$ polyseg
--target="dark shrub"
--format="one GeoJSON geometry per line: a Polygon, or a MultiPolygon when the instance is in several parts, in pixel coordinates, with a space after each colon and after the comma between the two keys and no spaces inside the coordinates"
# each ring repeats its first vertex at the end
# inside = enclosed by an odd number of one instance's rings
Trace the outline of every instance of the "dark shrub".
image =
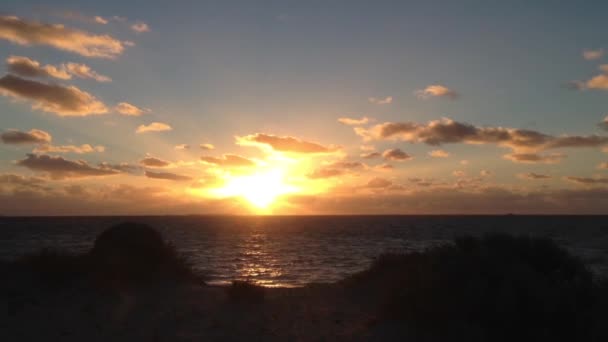
{"type": "Polygon", "coordinates": [[[592,275],[581,261],[549,240],[525,237],[512,237],[505,235],[490,235],[482,238],[468,237],[457,239],[454,244],[436,247],[421,253],[382,256],[366,271],[354,276],[345,282],[349,286],[365,290],[384,299],[381,315],[384,319],[402,322],[407,329],[420,337],[435,340],[499,341],[530,340],[572,341],[589,339],[594,298],[594,284],[592,275]]]}
{"type": "Polygon", "coordinates": [[[232,301],[244,303],[254,303],[263,301],[265,296],[265,291],[264,287],[255,284],[249,281],[244,281],[234,280],[231,285],[226,288],[228,298],[232,301]]]}
{"type": "Polygon", "coordinates": [[[46,286],[57,287],[66,285],[68,283],[78,279],[82,279],[83,275],[90,271],[88,268],[88,260],[86,256],[75,255],[60,251],[48,249],[44,249],[39,252],[23,256],[16,261],[11,269],[14,271],[20,271],[22,275],[34,276],[33,282],[46,286]]]}
{"type": "Polygon", "coordinates": [[[171,281],[176,280],[193,279],[194,276],[189,265],[184,258],[180,257],[173,246],[165,242],[161,234],[147,225],[135,223],[122,223],[107,229],[98,236],[90,253],[91,261],[98,280],[117,285],[135,285],[142,284],[152,281],[166,280],[171,281]]]}

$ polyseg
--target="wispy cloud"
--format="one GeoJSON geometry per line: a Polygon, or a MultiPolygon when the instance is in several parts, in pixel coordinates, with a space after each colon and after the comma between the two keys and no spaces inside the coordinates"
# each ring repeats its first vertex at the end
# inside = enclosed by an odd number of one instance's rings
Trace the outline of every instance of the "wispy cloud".
{"type": "Polygon", "coordinates": [[[511,154],[507,154],[502,157],[506,159],[518,163],[535,163],[554,164],[559,162],[566,157],[564,154],[557,153],[551,154],[544,154],[546,155],[531,153],[513,153],[511,154]]]}
{"type": "Polygon", "coordinates": [[[10,74],[0,78],[0,94],[22,100],[28,100],[33,102],[32,108],[47,112],[54,113],[60,116],[84,116],[107,113],[109,111],[104,104],[92,95],[73,86],[65,86],[57,84],[49,84],[31,80],[27,80],[10,74]]]}
{"type": "Polygon", "coordinates": [[[204,143],[199,145],[199,148],[203,150],[212,150],[216,147],[212,144],[208,143],[204,143]]]}
{"type": "Polygon", "coordinates": [[[192,180],[192,177],[166,172],[161,172],[145,171],[145,176],[149,178],[176,181],[188,181],[192,180]]]}
{"type": "Polygon", "coordinates": [[[437,85],[430,85],[423,89],[415,91],[415,95],[419,98],[424,99],[428,99],[434,97],[443,97],[451,99],[455,99],[458,97],[458,93],[451,89],[443,85],[435,84],[437,85]]]}
{"type": "Polygon", "coordinates": [[[21,56],[9,56],[6,61],[10,73],[26,77],[50,77],[65,80],[70,79],[74,76],[84,79],[93,79],[99,82],[109,82],[112,80],[109,77],[99,74],[86,65],[70,62],[56,66],[52,65],[43,65],[39,62],[30,58],[21,56]]]}
{"type": "Polygon", "coordinates": [[[60,24],[48,24],[25,20],[15,16],[0,16],[0,39],[4,39],[19,45],[27,46],[32,45],[44,45],[53,47],[57,49],[67,51],[88,57],[105,58],[115,58],[125,50],[122,42],[108,35],[97,35],[84,31],[66,27],[60,24]]]}
{"type": "Polygon", "coordinates": [[[606,177],[597,177],[593,178],[587,177],[568,176],[564,178],[568,181],[582,185],[601,185],[608,184],[608,178],[606,177]]]}
{"type": "Polygon", "coordinates": [[[202,156],[201,160],[209,164],[212,164],[220,166],[231,167],[244,167],[253,166],[257,164],[251,160],[241,156],[232,154],[226,154],[221,157],[202,156]]]}
{"type": "Polygon", "coordinates": [[[132,116],[140,116],[146,113],[150,112],[150,109],[145,108],[141,108],[132,104],[125,102],[121,102],[116,105],[114,109],[119,113],[123,115],[132,116]]]}
{"type": "Polygon", "coordinates": [[[596,60],[601,58],[604,54],[604,50],[602,49],[584,49],[582,53],[583,58],[587,60],[596,60]]]}
{"type": "Polygon", "coordinates": [[[449,157],[449,153],[443,150],[439,149],[440,150],[435,150],[428,152],[429,156],[436,158],[445,158],[449,157]]]}
{"type": "Polygon", "coordinates": [[[147,156],[142,159],[139,162],[141,165],[149,167],[156,167],[160,168],[167,167],[171,165],[171,162],[154,157],[150,156],[147,156]]]}
{"type": "Polygon", "coordinates": [[[135,32],[138,33],[149,32],[150,30],[149,26],[145,22],[139,21],[138,21],[131,25],[131,29],[135,32]]]}
{"type": "Polygon", "coordinates": [[[551,177],[550,175],[534,173],[535,172],[530,172],[528,173],[521,173],[517,175],[518,178],[526,180],[533,180],[550,179],[551,177]]]}
{"type": "Polygon", "coordinates": [[[367,117],[363,117],[359,119],[344,117],[338,119],[338,122],[348,125],[354,126],[363,125],[368,123],[372,120],[367,117]]]}
{"type": "Polygon", "coordinates": [[[325,146],[318,143],[299,139],[294,137],[286,136],[280,136],[269,134],[258,133],[242,137],[237,137],[237,143],[241,145],[258,146],[273,149],[271,150],[282,152],[307,154],[328,153],[332,153],[341,149],[337,146],[325,146]]]}
{"type": "Polygon", "coordinates": [[[61,145],[57,146],[49,144],[41,144],[36,147],[33,151],[35,153],[70,153],[81,154],[97,152],[101,153],[105,151],[105,147],[101,145],[93,146],[89,144],[75,145],[61,145]]]}
{"type": "Polygon", "coordinates": [[[368,99],[369,102],[374,104],[383,105],[390,104],[393,102],[393,98],[392,96],[388,96],[384,98],[370,97],[368,99]]]}
{"type": "Polygon", "coordinates": [[[160,122],[153,122],[147,125],[141,125],[136,129],[136,133],[157,132],[169,131],[173,128],[168,124],[160,122]]]}

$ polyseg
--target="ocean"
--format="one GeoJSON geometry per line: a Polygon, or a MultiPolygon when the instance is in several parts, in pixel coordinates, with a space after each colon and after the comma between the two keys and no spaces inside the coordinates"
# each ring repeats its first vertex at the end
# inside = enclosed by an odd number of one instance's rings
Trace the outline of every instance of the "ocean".
{"type": "Polygon", "coordinates": [[[84,252],[91,248],[96,236],[106,228],[125,221],[146,223],[160,230],[166,239],[174,244],[180,252],[187,256],[197,270],[204,272],[212,284],[225,284],[234,279],[247,279],[269,286],[295,287],[310,283],[334,282],[364,269],[381,253],[422,250],[430,246],[445,243],[454,237],[464,235],[480,235],[493,232],[549,237],[581,257],[598,273],[608,274],[608,216],[528,216],[506,215],[502,216],[157,216],[135,217],[38,217],[22,218],[0,217],[0,259],[10,259],[45,248],[62,249],[74,252],[84,252]]]}

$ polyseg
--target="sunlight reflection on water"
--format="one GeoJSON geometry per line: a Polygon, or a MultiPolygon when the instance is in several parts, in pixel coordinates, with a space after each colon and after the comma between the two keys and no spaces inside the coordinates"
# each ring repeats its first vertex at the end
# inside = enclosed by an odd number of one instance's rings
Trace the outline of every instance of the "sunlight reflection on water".
{"type": "Polygon", "coordinates": [[[605,217],[536,217],[404,216],[317,217],[272,217],[220,216],[194,217],[174,217],[32,218],[26,219],[0,218],[0,258],[11,258],[45,247],[63,248],[81,252],[89,249],[99,232],[116,223],[127,221],[143,222],[156,227],[192,261],[196,269],[205,273],[212,284],[226,284],[233,280],[250,280],[266,286],[299,286],[313,282],[333,282],[366,268],[374,258],[383,252],[417,250],[445,242],[457,235],[501,231],[550,237],[587,259],[594,261],[593,267],[603,272],[608,269],[608,225],[605,217]]]}

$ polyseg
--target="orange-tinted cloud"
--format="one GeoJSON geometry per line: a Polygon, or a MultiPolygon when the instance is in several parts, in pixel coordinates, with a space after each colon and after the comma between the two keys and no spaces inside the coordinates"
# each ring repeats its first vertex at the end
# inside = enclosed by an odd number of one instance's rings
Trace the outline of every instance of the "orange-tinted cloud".
{"type": "Polygon", "coordinates": [[[105,147],[101,145],[93,146],[89,144],[83,144],[79,146],[75,145],[63,145],[57,146],[49,144],[41,144],[36,147],[33,151],[35,153],[72,153],[81,154],[97,152],[105,152],[105,147]]]}
{"type": "Polygon", "coordinates": [[[0,78],[0,94],[22,100],[28,100],[33,103],[32,107],[46,112],[54,113],[60,116],[84,116],[107,113],[109,111],[104,104],[92,95],[73,86],[66,86],[55,84],[50,84],[24,79],[10,74],[0,78]]]}
{"type": "Polygon", "coordinates": [[[122,42],[108,35],[98,35],[83,31],[66,27],[60,24],[47,24],[24,20],[15,16],[0,16],[0,39],[4,39],[17,44],[25,46],[34,45],[44,45],[53,47],[57,49],[67,51],[88,57],[107,58],[115,58],[125,50],[122,42]]]}
{"type": "Polygon", "coordinates": [[[443,150],[439,149],[440,150],[435,150],[428,152],[429,156],[436,158],[445,158],[449,157],[449,153],[443,150]]]}
{"type": "Polygon", "coordinates": [[[150,111],[150,110],[145,108],[141,108],[126,102],[119,102],[114,109],[119,113],[123,115],[132,116],[140,116],[150,111]]]}
{"type": "Polygon", "coordinates": [[[139,33],[148,32],[150,31],[149,24],[148,26],[145,22],[139,21],[131,25],[131,28],[134,32],[139,33]]]}
{"type": "Polygon", "coordinates": [[[49,133],[42,130],[33,129],[28,132],[25,132],[17,130],[8,130],[2,133],[0,136],[0,138],[4,144],[46,144],[51,142],[52,137],[49,133]]]}
{"type": "Polygon", "coordinates": [[[365,187],[372,188],[386,188],[394,184],[393,183],[393,182],[384,178],[376,177],[368,181],[368,182],[365,187]]]}
{"type": "Polygon", "coordinates": [[[428,99],[434,97],[443,97],[451,99],[455,99],[459,96],[455,91],[445,86],[437,84],[438,85],[430,85],[423,89],[415,91],[416,96],[422,99],[428,99]]]}
{"type": "Polygon", "coordinates": [[[275,151],[292,153],[313,154],[317,154],[330,153],[338,151],[340,147],[334,146],[325,146],[315,142],[311,142],[288,136],[278,136],[270,134],[257,133],[255,134],[242,137],[237,137],[237,143],[241,145],[247,145],[268,147],[275,151]]]}
{"type": "Polygon", "coordinates": [[[168,131],[173,130],[171,126],[165,123],[159,122],[153,122],[147,125],[141,125],[136,129],[136,133],[157,132],[168,131]]]}
{"type": "Polygon", "coordinates": [[[363,125],[369,123],[371,120],[367,117],[363,117],[359,119],[350,118],[346,117],[343,117],[338,119],[338,122],[348,125],[354,126],[363,125]]]}
{"type": "Polygon", "coordinates": [[[251,160],[241,156],[232,154],[224,154],[221,158],[206,156],[201,157],[201,160],[205,162],[210,164],[214,164],[219,166],[232,167],[244,167],[253,166],[257,164],[251,160]]]}
{"type": "Polygon", "coordinates": [[[41,65],[38,61],[22,56],[9,56],[6,60],[8,71],[15,74],[26,77],[49,77],[66,80],[67,79],[71,79],[71,76],[65,69],[51,65],[41,65]]]}
{"type": "Polygon", "coordinates": [[[204,143],[199,145],[200,149],[205,150],[212,150],[216,147],[212,144],[208,143],[204,143]]]}
{"type": "Polygon", "coordinates": [[[608,184],[608,178],[606,177],[597,177],[595,178],[585,177],[567,176],[569,177],[565,177],[565,179],[571,182],[583,185],[599,185],[608,184]]]}
{"type": "Polygon", "coordinates": [[[585,49],[582,53],[583,58],[587,60],[595,60],[601,58],[604,54],[604,50],[602,49],[592,50],[594,49],[585,49]]]}
{"type": "Polygon", "coordinates": [[[192,177],[166,172],[159,172],[145,171],[145,176],[149,178],[176,181],[187,181],[192,180],[192,177]]]}
{"type": "Polygon", "coordinates": [[[388,96],[384,98],[370,97],[369,96],[368,101],[371,103],[380,105],[391,104],[393,100],[393,98],[392,96],[388,96]]]}

